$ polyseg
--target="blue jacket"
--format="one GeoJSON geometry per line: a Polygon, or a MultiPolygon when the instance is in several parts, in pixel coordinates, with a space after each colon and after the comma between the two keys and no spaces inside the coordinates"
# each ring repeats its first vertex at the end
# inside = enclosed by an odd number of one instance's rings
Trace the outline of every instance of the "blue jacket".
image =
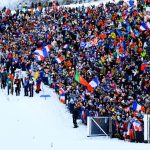
{"type": "Polygon", "coordinates": [[[29,87],[29,80],[25,80],[24,82],[24,86],[25,88],[29,87]]]}
{"type": "Polygon", "coordinates": [[[41,83],[41,79],[37,79],[36,81],[36,85],[40,85],[41,83]]]}

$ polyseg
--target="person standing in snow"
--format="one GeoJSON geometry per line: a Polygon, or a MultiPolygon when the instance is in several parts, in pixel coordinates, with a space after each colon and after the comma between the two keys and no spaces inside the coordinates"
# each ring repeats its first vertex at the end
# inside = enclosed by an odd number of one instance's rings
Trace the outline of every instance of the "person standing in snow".
{"type": "Polygon", "coordinates": [[[12,83],[12,81],[9,75],[6,82],[8,95],[9,95],[11,89],[12,83]]]}
{"type": "Polygon", "coordinates": [[[74,128],[77,128],[78,126],[77,121],[79,114],[79,107],[80,109],[79,105],[75,105],[74,108],[72,116],[73,120],[74,128]]]}
{"type": "Polygon", "coordinates": [[[25,77],[23,84],[24,86],[24,96],[28,96],[28,92],[29,84],[29,79],[25,77]]]}
{"type": "Polygon", "coordinates": [[[39,93],[41,90],[41,80],[39,76],[36,80],[36,93],[39,93]]]}
{"type": "Polygon", "coordinates": [[[18,77],[20,80],[22,84],[23,87],[23,77],[22,70],[17,68],[15,71],[15,76],[19,76],[18,77]]]}
{"type": "Polygon", "coordinates": [[[19,78],[18,77],[17,75],[16,78],[14,82],[16,95],[17,96],[21,95],[20,94],[21,82],[19,78]]]}
{"type": "Polygon", "coordinates": [[[30,95],[28,96],[33,97],[34,84],[34,80],[31,78],[30,77],[29,84],[29,91],[30,95]]]}
{"type": "Polygon", "coordinates": [[[5,71],[1,73],[1,89],[5,89],[6,85],[7,76],[7,72],[5,71]]]}
{"type": "Polygon", "coordinates": [[[15,75],[11,74],[8,76],[10,77],[12,82],[11,89],[11,93],[13,96],[14,89],[13,85],[14,81],[14,76],[15,75]]]}

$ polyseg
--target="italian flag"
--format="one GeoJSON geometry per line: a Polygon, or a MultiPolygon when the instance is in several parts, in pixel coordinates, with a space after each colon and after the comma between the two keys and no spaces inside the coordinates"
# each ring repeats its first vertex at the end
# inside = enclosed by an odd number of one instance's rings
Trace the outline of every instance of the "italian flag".
{"type": "Polygon", "coordinates": [[[89,83],[82,77],[78,71],[76,71],[75,78],[76,81],[81,84],[85,86],[86,86],[89,91],[93,91],[93,89],[89,83]]]}

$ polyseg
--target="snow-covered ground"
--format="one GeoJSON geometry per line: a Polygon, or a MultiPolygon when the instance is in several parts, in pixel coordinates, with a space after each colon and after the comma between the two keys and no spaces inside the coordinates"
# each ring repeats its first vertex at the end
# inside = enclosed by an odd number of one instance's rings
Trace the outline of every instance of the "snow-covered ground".
{"type": "Polygon", "coordinates": [[[84,150],[104,149],[107,150],[119,150],[117,149],[126,150],[149,150],[150,144],[141,144],[131,143],[123,141],[116,139],[110,139],[106,137],[93,137],[91,138],[87,137],[86,126],[82,125],[79,120],[79,128],[75,129],[73,128],[72,119],[65,106],[59,102],[58,97],[53,90],[48,88],[49,87],[44,87],[42,92],[39,95],[35,94],[34,98],[24,97],[23,92],[23,88],[20,96],[16,97],[15,95],[11,95],[7,96],[6,90],[0,90],[0,150],[84,150]],[[44,99],[39,96],[43,94],[50,94],[51,97],[44,99]]]}

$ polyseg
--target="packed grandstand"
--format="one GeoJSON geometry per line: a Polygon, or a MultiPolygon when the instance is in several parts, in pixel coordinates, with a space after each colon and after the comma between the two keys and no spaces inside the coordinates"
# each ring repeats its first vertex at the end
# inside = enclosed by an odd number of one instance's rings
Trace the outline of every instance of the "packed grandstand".
{"type": "Polygon", "coordinates": [[[39,76],[43,83],[54,89],[60,96],[60,101],[65,104],[72,114],[75,105],[79,107],[80,118],[85,126],[87,123],[87,116],[112,116],[113,132],[112,137],[115,137],[133,142],[144,142],[143,135],[143,116],[145,113],[150,114],[150,12],[146,10],[150,4],[150,0],[138,0],[136,6],[133,0],[128,3],[121,1],[115,3],[115,0],[104,4],[102,2],[95,5],[76,7],[66,7],[61,5],[57,2],[34,2],[24,5],[21,2],[14,11],[6,7],[2,8],[0,12],[0,62],[1,68],[0,77],[1,81],[6,81],[9,75],[13,75],[18,68],[28,72],[30,76],[36,78],[39,76]]]}

